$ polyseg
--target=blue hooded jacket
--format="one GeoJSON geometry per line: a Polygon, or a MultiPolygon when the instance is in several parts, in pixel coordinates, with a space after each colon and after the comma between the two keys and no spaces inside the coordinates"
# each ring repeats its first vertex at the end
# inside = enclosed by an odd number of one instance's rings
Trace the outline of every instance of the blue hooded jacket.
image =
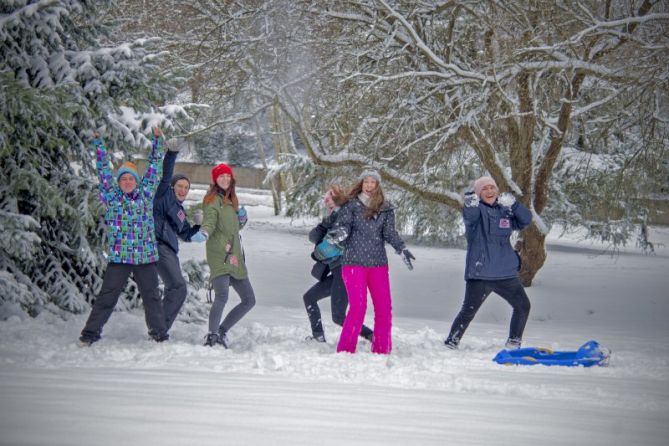
{"type": "Polygon", "coordinates": [[[531,223],[532,215],[527,208],[517,201],[511,207],[501,206],[497,201],[491,206],[481,200],[476,207],[463,207],[463,216],[465,227],[465,233],[468,245],[465,272],[465,280],[497,280],[513,278],[517,277],[520,264],[520,259],[511,245],[510,240],[513,230],[522,230],[531,223]]]}
{"type": "Polygon", "coordinates": [[[199,225],[191,226],[186,219],[186,213],[182,205],[177,199],[171,184],[171,182],[178,152],[172,151],[167,151],[163,161],[163,175],[157,190],[154,201],[154,211],[155,229],[156,237],[159,243],[163,243],[170,247],[175,253],[179,253],[178,237],[185,241],[190,241],[191,237],[201,229],[199,225]]]}

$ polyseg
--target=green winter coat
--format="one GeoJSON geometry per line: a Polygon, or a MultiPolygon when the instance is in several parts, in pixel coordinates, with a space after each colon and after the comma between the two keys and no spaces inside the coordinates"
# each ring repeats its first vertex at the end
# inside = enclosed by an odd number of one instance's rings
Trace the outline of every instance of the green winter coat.
{"type": "Polygon", "coordinates": [[[222,197],[217,196],[213,202],[204,205],[204,216],[201,229],[209,235],[206,244],[206,256],[210,271],[210,280],[226,274],[236,279],[244,279],[248,277],[244,256],[239,235],[240,227],[237,213],[231,204],[224,204],[222,197]],[[238,260],[238,266],[231,265],[230,260],[234,254],[238,260]],[[230,254],[226,253],[225,248],[226,244],[230,244],[232,249],[230,254]]]}

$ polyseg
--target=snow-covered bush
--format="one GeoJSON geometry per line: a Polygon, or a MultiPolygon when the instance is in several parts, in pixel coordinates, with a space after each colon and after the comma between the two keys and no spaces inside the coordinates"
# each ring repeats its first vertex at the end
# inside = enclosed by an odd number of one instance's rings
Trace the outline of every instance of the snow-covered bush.
{"type": "MultiPolygon", "coordinates": [[[[122,154],[140,148],[148,141],[142,133],[162,120],[163,114],[151,105],[164,102],[174,92],[173,81],[159,71],[160,54],[150,51],[151,40],[117,43],[107,38],[113,31],[100,18],[106,3],[83,0],[39,1],[18,0],[0,3],[0,156],[0,271],[0,300],[16,303],[33,316],[43,310],[77,312],[85,311],[99,289],[104,266],[102,209],[99,202],[90,139],[92,129],[102,130],[109,147],[122,154]]],[[[123,302],[126,307],[137,305],[136,292],[131,284],[123,302]]]]}

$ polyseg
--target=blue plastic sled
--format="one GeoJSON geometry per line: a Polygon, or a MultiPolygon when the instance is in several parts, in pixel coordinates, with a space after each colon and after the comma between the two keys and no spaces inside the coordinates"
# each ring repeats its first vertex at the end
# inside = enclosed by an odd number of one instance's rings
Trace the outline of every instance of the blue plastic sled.
{"type": "Polygon", "coordinates": [[[600,346],[598,342],[591,340],[587,342],[576,351],[555,351],[545,348],[524,348],[513,350],[501,350],[492,360],[498,363],[505,365],[533,365],[540,364],[548,366],[580,366],[589,367],[597,365],[602,366],[607,366],[610,358],[610,351],[600,346]]]}

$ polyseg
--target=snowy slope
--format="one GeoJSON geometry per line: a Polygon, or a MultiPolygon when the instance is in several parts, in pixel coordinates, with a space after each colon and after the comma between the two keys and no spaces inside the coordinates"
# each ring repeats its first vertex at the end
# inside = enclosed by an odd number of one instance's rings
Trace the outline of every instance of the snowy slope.
{"type": "MultiPolygon", "coordinates": [[[[491,295],[463,339],[459,352],[445,349],[441,343],[462,300],[464,251],[450,249],[411,247],[417,258],[415,271],[408,272],[396,255],[390,253],[394,314],[394,350],[390,356],[371,355],[367,341],[360,341],[357,355],[335,354],[338,329],[329,320],[329,299],[321,305],[326,321],[327,345],[304,342],[310,330],[300,297],[313,282],[310,276],[309,244],[304,234],[315,221],[293,221],[272,215],[265,198],[250,193],[241,200],[249,205],[250,223],[244,231],[244,242],[258,306],[231,332],[231,350],[201,347],[205,325],[176,323],[169,343],[157,344],[147,341],[142,313],[113,313],[102,340],[91,348],[79,348],[75,341],[88,315],[80,315],[64,320],[45,314],[34,320],[13,314],[10,308],[0,308],[0,445],[100,445],[135,444],[186,445],[309,445],[313,444],[482,445],[586,445],[664,445],[669,431],[669,356],[668,229],[655,229],[655,239],[665,243],[652,258],[628,248],[616,256],[594,255],[602,249],[571,239],[550,238],[548,261],[528,293],[533,304],[524,344],[572,350],[592,338],[614,351],[609,368],[506,367],[490,361],[505,341],[510,312],[503,300],[491,295]]],[[[183,244],[181,260],[204,257],[204,245],[183,244]]],[[[229,305],[237,302],[234,292],[229,305]]]]}

